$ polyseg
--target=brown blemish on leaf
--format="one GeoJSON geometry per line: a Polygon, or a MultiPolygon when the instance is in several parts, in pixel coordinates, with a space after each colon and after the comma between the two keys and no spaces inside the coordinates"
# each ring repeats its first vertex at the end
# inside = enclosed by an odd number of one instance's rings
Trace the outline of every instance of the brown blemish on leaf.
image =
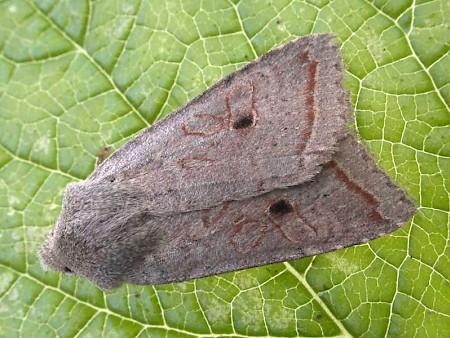
{"type": "Polygon", "coordinates": [[[97,157],[97,166],[101,164],[109,155],[111,148],[110,146],[104,146],[106,147],[102,148],[97,157]]]}

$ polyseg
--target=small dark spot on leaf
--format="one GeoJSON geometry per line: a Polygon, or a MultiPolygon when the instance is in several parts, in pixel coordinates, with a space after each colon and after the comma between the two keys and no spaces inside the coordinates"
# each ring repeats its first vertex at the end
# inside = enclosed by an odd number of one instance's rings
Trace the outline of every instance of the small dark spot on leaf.
{"type": "Polygon", "coordinates": [[[269,211],[272,215],[279,216],[289,213],[293,211],[293,207],[290,203],[289,201],[283,199],[274,203],[270,206],[269,211]]]}
{"type": "Polygon", "coordinates": [[[244,129],[249,127],[253,124],[254,120],[253,116],[249,115],[247,115],[242,117],[238,120],[234,122],[233,127],[235,129],[244,129]]]}
{"type": "Polygon", "coordinates": [[[321,321],[323,318],[324,317],[320,314],[316,316],[316,320],[319,321],[321,321]]]}

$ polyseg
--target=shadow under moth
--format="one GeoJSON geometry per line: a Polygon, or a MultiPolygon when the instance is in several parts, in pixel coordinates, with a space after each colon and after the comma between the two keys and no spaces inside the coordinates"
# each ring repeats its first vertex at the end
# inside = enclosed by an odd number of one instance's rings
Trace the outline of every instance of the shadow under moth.
{"type": "Polygon", "coordinates": [[[314,255],[365,242],[393,231],[407,222],[416,211],[416,207],[382,170],[378,169],[373,160],[346,128],[351,109],[347,92],[342,88],[342,63],[339,47],[331,41],[333,35],[323,34],[303,37],[275,49],[223,79],[198,97],[146,130],[101,163],[85,181],[68,184],[59,218],[40,250],[40,262],[47,269],[86,278],[104,290],[114,288],[124,283],[142,284],[161,284],[186,280],[314,255]]]}

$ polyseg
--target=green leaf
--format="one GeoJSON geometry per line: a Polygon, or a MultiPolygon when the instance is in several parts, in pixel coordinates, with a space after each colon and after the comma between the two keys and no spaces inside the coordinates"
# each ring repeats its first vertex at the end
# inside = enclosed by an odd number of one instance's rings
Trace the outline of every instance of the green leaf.
{"type": "Polygon", "coordinates": [[[13,0],[0,3],[0,337],[165,336],[175,337],[214,336],[279,336],[450,337],[450,237],[449,214],[450,168],[450,1],[345,0],[265,1],[248,0],[174,1],[126,1],[13,0]],[[355,115],[355,126],[379,163],[418,203],[419,211],[410,224],[392,234],[366,244],[315,257],[172,285],[138,287],[127,285],[106,295],[87,281],[43,271],[37,259],[37,249],[58,216],[64,188],[69,182],[85,178],[94,169],[97,155],[107,144],[116,149],[142,130],[194,97],[226,75],[273,48],[296,37],[316,32],[335,32],[347,66],[346,85],[351,94],[355,115]]]}

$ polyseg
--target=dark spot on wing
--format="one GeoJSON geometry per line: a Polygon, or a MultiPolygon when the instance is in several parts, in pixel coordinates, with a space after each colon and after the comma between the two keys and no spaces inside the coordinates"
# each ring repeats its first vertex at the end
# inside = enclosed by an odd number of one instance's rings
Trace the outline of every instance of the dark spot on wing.
{"type": "Polygon", "coordinates": [[[236,129],[244,129],[249,127],[253,125],[254,121],[254,117],[250,115],[247,115],[240,118],[236,121],[233,124],[233,128],[236,129]]]}
{"type": "Polygon", "coordinates": [[[270,205],[269,210],[270,214],[274,215],[275,216],[280,216],[291,212],[294,210],[292,204],[291,206],[290,202],[284,199],[282,199],[270,205]]]}

